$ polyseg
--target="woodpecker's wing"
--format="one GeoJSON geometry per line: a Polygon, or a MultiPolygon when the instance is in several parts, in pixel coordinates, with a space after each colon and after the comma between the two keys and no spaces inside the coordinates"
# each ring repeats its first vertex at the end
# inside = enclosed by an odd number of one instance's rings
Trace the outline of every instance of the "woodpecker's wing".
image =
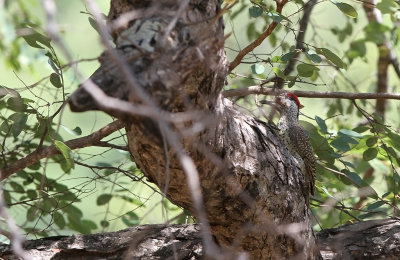
{"type": "Polygon", "coordinates": [[[300,125],[292,125],[289,133],[289,137],[295,150],[303,160],[305,165],[306,171],[306,185],[308,185],[309,191],[312,195],[314,195],[316,164],[316,160],[312,148],[310,140],[306,132],[302,129],[300,125]]]}

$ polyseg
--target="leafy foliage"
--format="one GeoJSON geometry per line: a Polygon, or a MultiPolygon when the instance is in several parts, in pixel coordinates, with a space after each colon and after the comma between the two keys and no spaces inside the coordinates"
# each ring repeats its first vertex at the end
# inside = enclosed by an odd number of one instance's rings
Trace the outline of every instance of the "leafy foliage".
{"type": "MultiPolygon", "coordinates": [[[[32,85],[25,84],[22,78],[19,88],[0,85],[0,169],[44,147],[54,145],[60,153],[29,166],[3,181],[3,196],[10,209],[25,232],[34,236],[45,236],[75,231],[86,234],[100,230],[113,230],[119,225],[131,226],[143,223],[147,213],[140,210],[154,208],[149,205],[149,197],[158,192],[148,183],[123,149],[125,144],[124,133],[120,133],[106,142],[109,146],[88,150],[71,150],[67,144],[67,140],[93,131],[93,127],[80,122],[69,122],[63,117],[65,100],[77,85],[75,77],[68,73],[71,65],[63,61],[50,38],[46,35],[39,17],[35,17],[36,1],[5,1],[5,11],[0,9],[0,52],[7,68],[19,73],[29,68],[33,74],[45,70],[45,76],[32,85]],[[151,191],[151,195],[141,197],[137,191],[146,187],[151,191]],[[45,64],[37,65],[36,60],[46,60],[45,64]],[[121,147],[118,156],[114,153],[115,147],[121,147]],[[101,218],[87,217],[94,212],[101,218]],[[83,169],[90,170],[82,175],[83,169]],[[117,211],[114,205],[121,206],[117,211]]],[[[226,13],[227,34],[231,32],[232,36],[227,41],[226,50],[231,60],[240,50],[261,35],[272,22],[278,24],[263,45],[247,55],[243,65],[232,72],[228,87],[235,88],[258,84],[268,88],[284,83],[282,87],[306,90],[363,92],[373,91],[376,81],[374,57],[385,51],[381,46],[387,39],[394,47],[398,42],[400,32],[397,27],[399,12],[397,3],[392,0],[383,0],[375,7],[388,17],[384,23],[365,20],[361,5],[336,1],[318,2],[323,11],[311,13],[303,42],[297,42],[301,17],[305,2],[293,0],[278,13],[274,1],[242,0],[226,13]]],[[[399,214],[398,205],[400,182],[398,171],[400,164],[400,125],[396,112],[399,108],[397,104],[387,103],[385,120],[375,112],[374,102],[358,101],[353,102],[337,99],[319,100],[315,99],[305,109],[302,125],[308,132],[318,161],[317,192],[311,204],[321,229],[353,221],[399,214]]],[[[189,214],[160,196],[160,204],[165,215],[171,215],[174,223],[194,222],[189,214]]],[[[243,107],[254,108],[254,100],[247,98],[237,100],[243,107]]],[[[98,30],[94,19],[85,13],[86,27],[98,30]]],[[[400,85],[394,79],[391,85],[400,85]]]]}
{"type": "MultiPolygon", "coordinates": [[[[81,122],[67,120],[65,105],[67,97],[76,87],[78,83],[74,75],[70,71],[71,66],[63,61],[50,38],[46,35],[41,22],[35,11],[42,5],[39,1],[6,1],[5,10],[10,12],[0,11],[0,54],[4,60],[8,70],[14,71],[16,76],[23,74],[29,65],[36,82],[31,85],[25,84],[21,76],[22,87],[0,86],[0,170],[19,160],[46,147],[53,146],[58,150],[57,154],[33,164],[3,180],[3,196],[12,214],[28,236],[32,237],[76,233],[87,234],[104,230],[113,230],[142,223],[148,221],[143,215],[155,211],[152,207],[148,207],[149,197],[158,197],[161,201],[165,200],[154,187],[145,181],[141,173],[131,159],[128,152],[121,150],[127,145],[123,131],[104,141],[105,146],[92,149],[71,150],[66,141],[89,134],[97,128],[81,122]],[[44,73],[42,80],[37,76],[44,73]]],[[[183,210],[175,206],[173,216],[183,214],[183,210]]],[[[102,114],[101,126],[111,121],[102,114]]],[[[89,17],[87,27],[95,25],[93,18],[89,17]]]]}
{"type": "MultiPolygon", "coordinates": [[[[371,73],[377,69],[370,64],[376,64],[374,52],[384,56],[387,51],[380,46],[387,40],[393,47],[398,41],[398,30],[396,25],[399,18],[398,4],[391,0],[385,0],[377,4],[376,9],[384,14],[385,22],[367,21],[361,4],[347,3],[334,0],[328,2],[318,2],[319,7],[312,5],[313,10],[306,25],[304,41],[296,42],[302,32],[298,31],[304,1],[295,1],[297,6],[289,4],[274,18],[270,14],[276,12],[276,6],[267,1],[240,1],[237,8],[232,10],[228,17],[232,17],[227,30],[237,34],[240,27],[235,21],[246,9],[250,10],[246,29],[247,41],[235,38],[228,41],[229,49],[241,49],[253,41],[273,22],[279,23],[266,42],[255,49],[246,56],[244,64],[232,71],[229,88],[238,88],[250,85],[261,85],[266,88],[277,87],[316,91],[373,92],[379,75],[371,73]],[[256,66],[264,69],[255,71],[256,66]],[[248,79],[244,79],[242,75],[248,75],[248,79]]],[[[375,103],[367,101],[349,101],[338,99],[312,100],[310,104],[303,98],[301,103],[306,103],[302,124],[309,134],[318,161],[316,186],[318,191],[311,204],[315,217],[319,220],[315,227],[326,228],[352,221],[398,215],[399,169],[400,136],[399,131],[400,124],[394,111],[398,111],[398,105],[388,101],[385,112],[385,120],[375,112],[375,103]]],[[[254,108],[254,101],[250,96],[237,100],[241,107],[254,108]]],[[[397,75],[389,74],[392,82],[399,83],[397,75]]],[[[266,116],[267,112],[259,115],[266,116]]]]}

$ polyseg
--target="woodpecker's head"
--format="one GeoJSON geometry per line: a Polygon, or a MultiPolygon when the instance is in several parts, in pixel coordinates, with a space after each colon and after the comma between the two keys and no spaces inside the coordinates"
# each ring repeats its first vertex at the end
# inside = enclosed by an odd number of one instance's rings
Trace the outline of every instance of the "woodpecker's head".
{"type": "Polygon", "coordinates": [[[276,97],[275,102],[277,108],[281,113],[286,114],[294,114],[297,118],[299,114],[299,110],[303,107],[300,102],[298,98],[295,94],[289,92],[280,95],[276,97]]]}

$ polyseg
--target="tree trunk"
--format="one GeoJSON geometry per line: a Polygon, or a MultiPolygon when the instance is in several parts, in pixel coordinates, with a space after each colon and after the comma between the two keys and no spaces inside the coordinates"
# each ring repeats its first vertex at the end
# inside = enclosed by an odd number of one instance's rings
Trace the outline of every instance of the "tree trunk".
{"type": "MultiPolygon", "coordinates": [[[[201,241],[200,227],[196,224],[189,225],[148,225],[129,228],[121,231],[88,235],[79,235],[52,237],[28,241],[24,244],[24,248],[31,259],[55,259],[90,259],[94,260],[101,259],[202,259],[203,253],[203,248],[201,241]]],[[[373,220],[347,225],[337,228],[325,230],[317,234],[319,246],[324,259],[397,259],[400,254],[400,221],[396,219],[387,219],[383,220],[373,220]]],[[[0,259],[11,260],[17,259],[9,245],[0,245],[0,259]]]]}
{"type": "MultiPolygon", "coordinates": [[[[102,110],[121,119],[125,123],[130,150],[134,160],[148,179],[160,188],[172,202],[185,208],[201,220],[201,204],[193,202],[203,202],[206,220],[203,227],[209,226],[215,242],[225,250],[237,253],[246,252],[253,259],[281,259],[294,257],[304,259],[315,259],[319,254],[316,248],[309,213],[301,189],[305,180],[298,165],[269,125],[239,111],[229,100],[222,98],[221,93],[228,71],[228,65],[223,48],[224,38],[220,4],[219,0],[159,1],[112,0],[108,24],[113,29],[112,34],[117,50],[108,49],[100,59],[101,67],[91,76],[91,80],[99,86],[106,94],[148,110],[149,116],[143,116],[143,110],[122,109],[126,103],[114,107],[90,94],[82,87],[71,96],[70,104],[73,111],[102,110]],[[198,171],[202,200],[194,195],[191,181],[195,180],[196,171],[184,171],[186,154],[191,157],[198,171]],[[120,27],[121,17],[132,19],[120,27]]],[[[205,254],[216,258],[216,252],[206,247],[205,254]]]]}

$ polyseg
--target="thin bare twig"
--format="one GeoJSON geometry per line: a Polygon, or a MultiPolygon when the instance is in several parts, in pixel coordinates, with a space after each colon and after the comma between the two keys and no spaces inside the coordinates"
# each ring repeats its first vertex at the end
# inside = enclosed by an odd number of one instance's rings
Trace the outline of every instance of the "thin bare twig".
{"type": "MultiPolygon", "coordinates": [[[[300,97],[317,98],[337,98],[354,100],[357,99],[391,99],[400,100],[400,93],[361,93],[339,92],[335,92],[327,91],[323,92],[309,91],[294,90],[290,92],[291,92],[300,97]]],[[[284,90],[280,90],[273,88],[267,88],[259,86],[248,86],[250,87],[237,89],[227,90],[222,93],[225,98],[246,96],[251,94],[274,95],[280,95],[278,94],[289,92],[284,90]]]]}

